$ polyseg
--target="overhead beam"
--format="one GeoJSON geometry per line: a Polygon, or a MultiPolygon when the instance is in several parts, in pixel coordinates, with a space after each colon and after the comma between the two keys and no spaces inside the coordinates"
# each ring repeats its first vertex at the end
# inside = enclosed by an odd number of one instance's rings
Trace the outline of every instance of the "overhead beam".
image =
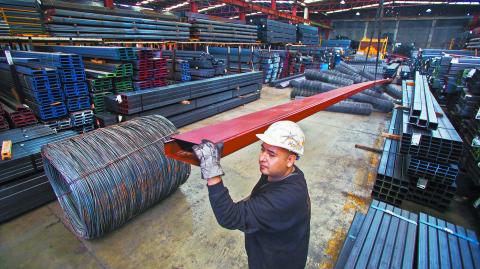
{"type": "Polygon", "coordinates": [[[224,144],[222,158],[241,149],[257,141],[256,134],[261,133],[267,129],[273,123],[282,120],[290,120],[295,122],[299,121],[349,97],[364,90],[378,85],[390,83],[392,80],[386,79],[361,83],[339,88],[328,92],[297,100],[246,115],[237,118],[172,136],[172,139],[165,144],[165,153],[168,157],[198,166],[199,163],[192,150],[192,146],[201,143],[202,139],[207,139],[215,143],[221,142],[224,144]]]}
{"type": "Polygon", "coordinates": [[[218,1],[229,5],[233,5],[239,7],[245,8],[245,10],[252,11],[260,12],[266,15],[270,15],[270,16],[283,18],[296,23],[306,23],[318,26],[319,27],[329,29],[329,27],[323,24],[319,24],[303,18],[302,17],[294,16],[285,12],[281,12],[277,10],[274,10],[271,8],[243,1],[244,0],[218,0],[218,1]]]}

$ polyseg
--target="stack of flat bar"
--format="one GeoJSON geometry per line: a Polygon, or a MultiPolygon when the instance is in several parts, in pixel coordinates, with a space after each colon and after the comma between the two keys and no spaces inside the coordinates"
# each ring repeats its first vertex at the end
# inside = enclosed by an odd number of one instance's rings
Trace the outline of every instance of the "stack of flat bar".
{"type": "Polygon", "coordinates": [[[410,113],[409,122],[415,125],[420,128],[424,128],[432,130],[436,130],[438,126],[438,121],[436,113],[434,106],[435,99],[429,88],[428,83],[426,76],[422,75],[418,72],[416,72],[415,83],[415,88],[414,93],[412,97],[412,105],[410,109],[410,113]]]}
{"type": "Polygon", "coordinates": [[[65,37],[101,38],[106,39],[139,40],[178,40],[176,41],[188,40],[190,36],[190,24],[174,21],[175,17],[171,16],[149,17],[140,12],[129,11],[128,14],[122,14],[126,12],[108,8],[92,8],[86,5],[83,7],[73,4],[70,6],[65,4],[61,5],[56,3],[61,1],[53,1],[50,3],[46,3],[45,18],[45,27],[52,36],[65,37]]]}
{"type": "Polygon", "coordinates": [[[233,42],[247,42],[251,43],[256,42],[257,38],[257,26],[225,22],[204,19],[194,18],[188,18],[188,20],[191,24],[191,33],[193,38],[197,38],[201,41],[233,42]]]}
{"type": "Polygon", "coordinates": [[[316,27],[302,24],[298,24],[297,27],[297,41],[302,44],[307,45],[318,45],[319,43],[319,37],[318,28],[316,27]]]}
{"type": "MultiPolygon", "coordinates": [[[[408,155],[406,164],[410,183],[407,198],[415,202],[429,206],[442,211],[447,209],[454,197],[457,188],[456,183],[456,179],[459,173],[459,169],[458,165],[462,150],[462,141],[446,116],[439,117],[438,127],[437,130],[428,130],[422,129],[409,122],[417,122],[411,120],[412,111],[403,111],[403,115],[401,152],[408,155]],[[444,138],[452,138],[450,137],[459,138],[452,141],[444,138]],[[451,125],[451,129],[447,127],[451,125]]],[[[414,95],[413,90],[418,91],[420,87],[412,86],[414,81],[408,80],[403,82],[402,88],[403,96],[403,107],[409,107],[413,110],[415,106],[412,100],[414,95]]],[[[432,95],[434,113],[443,111],[432,95]]]]}
{"type": "Polygon", "coordinates": [[[256,19],[252,21],[252,25],[253,24],[257,25],[258,29],[258,38],[264,43],[274,44],[285,43],[296,43],[296,25],[291,24],[273,20],[271,20],[264,18],[260,19],[256,19]]]}
{"type": "Polygon", "coordinates": [[[417,269],[440,268],[469,268],[480,269],[480,244],[477,238],[475,231],[448,222],[420,212],[418,230],[417,265],[417,269]]]}
{"type": "Polygon", "coordinates": [[[41,12],[39,6],[38,1],[34,0],[0,0],[0,6],[1,16],[8,29],[9,35],[40,35],[45,33],[42,23],[41,18],[41,12]]]}
{"type": "Polygon", "coordinates": [[[277,52],[260,51],[261,67],[261,69],[264,75],[264,83],[268,83],[276,79],[281,72],[280,62],[281,60],[280,56],[277,52]]]}
{"type": "Polygon", "coordinates": [[[67,53],[76,54],[86,58],[104,59],[121,61],[125,61],[136,60],[136,54],[134,49],[129,47],[117,47],[95,46],[36,46],[36,48],[45,50],[49,51],[53,51],[67,53]]]}
{"type": "Polygon", "coordinates": [[[207,77],[211,77],[225,74],[225,67],[226,69],[225,61],[220,59],[215,58],[214,56],[201,51],[194,51],[164,50],[160,52],[163,57],[170,59],[176,58],[174,59],[188,60],[190,69],[190,74],[193,80],[203,79],[207,77]]]}
{"type": "MultiPolygon", "coordinates": [[[[382,156],[377,171],[377,177],[372,190],[372,196],[376,199],[378,199],[394,205],[400,205],[401,203],[406,197],[408,191],[409,183],[408,179],[406,178],[405,163],[405,157],[399,153],[400,142],[392,139],[385,139],[382,156]]],[[[389,127],[389,133],[399,134],[401,124],[401,112],[394,110],[389,127]]]]}
{"type": "Polygon", "coordinates": [[[43,171],[43,163],[40,154],[41,147],[49,143],[65,139],[77,135],[72,131],[57,132],[47,126],[41,125],[36,125],[30,127],[5,131],[0,134],[0,141],[7,140],[12,140],[13,145],[12,150],[12,160],[0,160],[0,169],[2,172],[0,176],[0,222],[5,221],[55,199],[55,195],[43,171]]]}
{"type": "Polygon", "coordinates": [[[413,268],[414,264],[418,215],[410,212],[376,200],[373,200],[371,205],[366,215],[357,212],[351,225],[337,261],[335,268],[341,269],[348,268],[413,268]]]}

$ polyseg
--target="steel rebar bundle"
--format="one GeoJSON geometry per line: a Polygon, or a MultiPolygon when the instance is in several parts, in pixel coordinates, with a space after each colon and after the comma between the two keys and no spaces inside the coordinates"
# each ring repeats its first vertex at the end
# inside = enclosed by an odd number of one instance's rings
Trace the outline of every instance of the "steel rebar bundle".
{"type": "Polygon", "coordinates": [[[164,154],[164,141],[177,131],[174,125],[159,114],[134,119],[121,124],[100,129],[60,142],[49,144],[42,148],[42,156],[46,173],[64,212],[70,228],[79,236],[86,239],[98,237],[121,226],[126,222],[166,197],[186,181],[190,173],[190,165],[168,158],[164,154]]]}

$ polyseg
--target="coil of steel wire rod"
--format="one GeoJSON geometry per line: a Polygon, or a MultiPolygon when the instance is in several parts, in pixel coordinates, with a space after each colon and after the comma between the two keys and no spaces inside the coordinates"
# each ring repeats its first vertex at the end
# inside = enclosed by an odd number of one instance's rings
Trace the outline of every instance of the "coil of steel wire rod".
{"type": "Polygon", "coordinates": [[[305,89],[316,92],[317,93],[326,92],[339,87],[340,86],[319,81],[299,80],[300,81],[295,80],[291,80],[293,81],[290,81],[290,86],[295,88],[305,89]]]}
{"type": "Polygon", "coordinates": [[[86,239],[98,237],[119,227],[123,224],[170,194],[188,179],[190,172],[190,165],[168,158],[164,154],[164,142],[177,131],[173,124],[158,114],[134,119],[121,124],[100,129],[56,143],[49,144],[41,149],[45,170],[66,217],[67,224],[75,234],[86,239]]]}
{"type": "Polygon", "coordinates": [[[311,70],[305,70],[305,78],[308,80],[313,80],[322,81],[338,85],[345,86],[351,85],[354,84],[354,81],[350,79],[346,79],[319,71],[311,70]]]}
{"type": "Polygon", "coordinates": [[[349,101],[342,101],[338,103],[326,108],[325,111],[344,113],[351,114],[368,116],[369,115],[373,112],[373,107],[371,104],[367,103],[361,103],[349,101]]]}

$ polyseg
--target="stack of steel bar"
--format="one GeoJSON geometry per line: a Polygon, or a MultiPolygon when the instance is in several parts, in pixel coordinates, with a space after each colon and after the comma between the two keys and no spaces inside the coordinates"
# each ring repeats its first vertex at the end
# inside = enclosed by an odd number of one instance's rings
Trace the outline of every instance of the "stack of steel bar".
{"type": "Polygon", "coordinates": [[[394,206],[375,200],[374,199],[366,215],[357,211],[351,225],[335,266],[336,269],[355,268],[413,268],[415,261],[416,240],[417,230],[418,215],[394,206]]]}
{"type": "Polygon", "coordinates": [[[268,83],[276,79],[281,71],[280,68],[280,56],[277,52],[260,51],[260,55],[261,69],[264,75],[264,83],[268,83]]]}
{"type": "Polygon", "coordinates": [[[7,27],[10,35],[40,35],[45,33],[42,23],[41,18],[41,13],[38,1],[34,0],[2,0],[0,3],[0,9],[3,20],[7,27]]]}
{"type": "Polygon", "coordinates": [[[38,122],[36,117],[33,111],[29,108],[23,105],[17,105],[13,108],[4,104],[0,103],[3,107],[4,111],[4,115],[7,120],[9,123],[11,128],[18,128],[30,125],[35,124],[38,122]]]}
{"type": "MultiPolygon", "coordinates": [[[[404,156],[400,152],[400,142],[393,139],[385,139],[382,156],[377,171],[377,177],[372,192],[372,196],[376,199],[395,205],[399,206],[406,197],[408,192],[409,184],[408,178],[406,176],[405,165],[406,161],[404,156]]],[[[401,120],[402,113],[394,109],[389,128],[389,133],[400,134],[401,120]]]]}
{"type": "MultiPolygon", "coordinates": [[[[114,92],[119,93],[128,92],[133,90],[132,78],[133,74],[133,67],[130,61],[137,60],[137,53],[133,48],[125,47],[86,46],[43,46],[42,49],[54,51],[59,51],[67,53],[74,53],[80,55],[84,58],[89,78],[96,79],[113,79],[114,92]]],[[[101,101],[96,103],[101,106],[101,101]]],[[[102,91],[101,94],[107,91],[102,91]]]]}
{"type": "Polygon", "coordinates": [[[176,41],[188,40],[190,35],[190,24],[174,21],[175,17],[162,15],[154,16],[147,16],[140,12],[129,11],[127,15],[123,13],[127,12],[108,8],[99,9],[90,7],[67,3],[62,4],[61,1],[45,1],[43,5],[45,9],[44,15],[45,27],[52,36],[65,37],[101,38],[105,39],[140,40],[178,40],[176,41]]]}
{"type": "Polygon", "coordinates": [[[100,112],[95,114],[96,122],[96,126],[101,127],[106,127],[118,123],[118,118],[117,114],[109,112],[103,111],[105,112],[100,112]]]}
{"type": "Polygon", "coordinates": [[[182,126],[219,113],[234,107],[259,99],[262,81],[262,72],[251,72],[188,82],[164,87],[154,88],[127,93],[116,96],[106,96],[106,105],[108,110],[125,115],[130,115],[130,118],[144,115],[159,114],[168,118],[178,127],[182,126]]]}
{"type": "Polygon", "coordinates": [[[480,38],[476,37],[477,38],[471,38],[466,45],[466,48],[471,49],[479,49],[480,47],[480,38]]]}
{"type": "Polygon", "coordinates": [[[226,66],[224,61],[216,58],[214,56],[201,51],[193,51],[163,50],[161,53],[163,57],[170,59],[176,58],[174,59],[188,60],[190,69],[190,75],[193,80],[197,80],[215,76],[225,74],[225,70],[226,66]]]}
{"type": "Polygon", "coordinates": [[[318,45],[319,43],[319,35],[318,28],[316,27],[302,24],[298,24],[297,27],[297,41],[302,44],[307,45],[318,45]]]}
{"type": "Polygon", "coordinates": [[[448,222],[420,212],[418,228],[417,269],[440,268],[469,268],[480,269],[480,244],[477,238],[475,231],[448,222]]]}
{"type": "Polygon", "coordinates": [[[148,49],[136,49],[137,55],[137,60],[132,61],[133,69],[133,81],[134,79],[133,85],[135,90],[139,90],[148,88],[164,86],[167,85],[166,78],[168,77],[167,60],[164,58],[157,57],[160,51],[148,49]]]}
{"type": "Polygon", "coordinates": [[[402,80],[411,79],[413,77],[412,74],[410,67],[407,65],[402,65],[400,68],[400,77],[402,80]]]}
{"type": "MultiPolygon", "coordinates": [[[[90,109],[90,100],[86,78],[84,62],[81,55],[70,53],[54,52],[11,51],[11,54],[16,57],[24,57],[37,59],[39,62],[19,63],[27,66],[16,66],[17,73],[21,73],[28,74],[34,72],[39,72],[39,70],[31,69],[34,71],[28,71],[32,68],[45,68],[45,73],[51,72],[48,82],[45,87],[42,83],[40,86],[49,88],[50,90],[54,87],[61,87],[61,95],[58,100],[51,97],[45,99],[45,103],[39,102],[39,100],[27,100],[26,102],[38,113],[40,118],[45,121],[61,118],[67,115],[67,109],[70,114],[77,111],[81,111],[90,109]]],[[[71,121],[71,127],[83,130],[85,125],[76,125],[76,121],[71,121]]],[[[60,130],[65,128],[63,120],[58,121],[54,120],[60,130]]],[[[93,125],[93,121],[89,123],[85,122],[89,127],[93,125]]],[[[26,89],[25,84],[22,88],[26,89]]],[[[45,123],[52,125],[50,122],[45,123]]],[[[26,85],[28,86],[32,83],[26,85]]]]}
{"type": "MultiPolygon", "coordinates": [[[[403,106],[410,109],[402,112],[402,127],[401,154],[408,154],[406,165],[409,177],[410,184],[407,199],[444,211],[448,207],[456,192],[456,180],[459,173],[458,164],[462,153],[463,145],[462,141],[458,134],[446,116],[442,114],[438,119],[438,126],[436,130],[431,130],[418,127],[412,124],[411,115],[414,108],[415,91],[419,91],[422,81],[421,77],[417,72],[417,80],[414,87],[412,81],[403,81],[403,106]]],[[[427,87],[424,94],[430,94],[432,99],[434,113],[443,113],[441,108],[431,94],[427,87]]]]}
{"type": "Polygon", "coordinates": [[[55,196],[47,179],[43,171],[43,166],[40,154],[41,147],[49,143],[65,139],[77,134],[72,131],[66,131],[58,133],[54,130],[44,125],[37,125],[29,127],[5,131],[0,134],[0,141],[11,140],[13,144],[12,149],[12,158],[9,160],[0,160],[0,169],[2,172],[0,176],[0,223],[39,206],[54,199],[55,196]]]}
{"type": "Polygon", "coordinates": [[[200,40],[201,41],[233,42],[247,42],[251,43],[256,42],[257,38],[257,26],[225,22],[195,18],[191,17],[187,17],[189,22],[191,23],[191,31],[192,37],[200,40]]]}
{"type": "Polygon", "coordinates": [[[322,40],[321,45],[324,48],[340,48],[344,51],[344,55],[348,56],[350,53],[351,40],[333,39],[329,39],[327,40],[322,40]]]}
{"type": "Polygon", "coordinates": [[[65,215],[65,224],[81,238],[92,238],[99,237],[117,228],[165,198],[176,190],[179,186],[185,182],[190,174],[190,165],[170,158],[166,158],[164,154],[164,143],[177,131],[171,122],[158,115],[154,115],[130,120],[121,124],[95,130],[86,134],[55,143],[48,144],[42,148],[42,157],[47,175],[65,215]]]}
{"type": "Polygon", "coordinates": [[[222,60],[226,63],[226,69],[230,72],[240,73],[243,72],[249,72],[253,70],[260,70],[260,50],[253,50],[253,51],[249,49],[216,47],[209,47],[209,53],[215,57],[222,60]]]}
{"type": "Polygon", "coordinates": [[[286,23],[269,19],[263,18],[260,19],[255,19],[250,23],[257,25],[258,29],[258,38],[264,43],[274,44],[283,43],[296,43],[296,25],[286,23]]]}
{"type": "Polygon", "coordinates": [[[3,106],[0,102],[0,131],[8,130],[9,129],[9,125],[6,119],[6,113],[3,108],[3,106]]]}
{"type": "Polygon", "coordinates": [[[417,214],[374,200],[371,205],[366,215],[356,212],[347,234],[335,266],[336,269],[353,268],[414,268],[424,269],[433,268],[465,268],[480,269],[480,244],[474,231],[448,222],[423,213],[417,214]]]}
{"type": "Polygon", "coordinates": [[[174,81],[185,82],[192,80],[189,62],[185,60],[178,59],[172,60],[174,59],[168,59],[167,62],[167,67],[169,71],[168,74],[169,79],[174,81]]]}
{"type": "MultiPolygon", "coordinates": [[[[114,89],[113,88],[113,83],[112,78],[91,78],[90,76],[87,80],[89,87],[90,95],[93,105],[93,109],[95,113],[97,113],[105,111],[104,98],[105,95],[109,95],[113,94],[114,89]]],[[[89,73],[87,69],[87,76],[89,76],[89,73]]]]}
{"type": "Polygon", "coordinates": [[[396,75],[400,66],[400,64],[398,63],[393,63],[388,65],[383,74],[383,77],[386,78],[394,78],[396,75]]]}
{"type": "MultiPolygon", "coordinates": [[[[25,102],[35,113],[41,120],[48,120],[67,116],[67,110],[64,101],[64,95],[58,74],[58,71],[43,63],[39,58],[35,58],[35,53],[16,51],[11,51],[12,56],[14,56],[13,61],[15,65],[16,74],[20,85],[20,90],[25,98],[25,102]],[[16,57],[27,57],[28,61],[23,58],[16,57]]],[[[0,66],[5,79],[2,83],[14,84],[14,79],[10,74],[10,66],[4,61],[0,66]]]]}
{"type": "Polygon", "coordinates": [[[438,120],[434,106],[435,99],[431,92],[429,88],[428,83],[426,76],[420,75],[420,73],[416,71],[415,82],[415,87],[412,98],[411,103],[409,119],[409,123],[410,123],[420,128],[425,128],[431,130],[436,130],[438,126],[438,120]]]}

